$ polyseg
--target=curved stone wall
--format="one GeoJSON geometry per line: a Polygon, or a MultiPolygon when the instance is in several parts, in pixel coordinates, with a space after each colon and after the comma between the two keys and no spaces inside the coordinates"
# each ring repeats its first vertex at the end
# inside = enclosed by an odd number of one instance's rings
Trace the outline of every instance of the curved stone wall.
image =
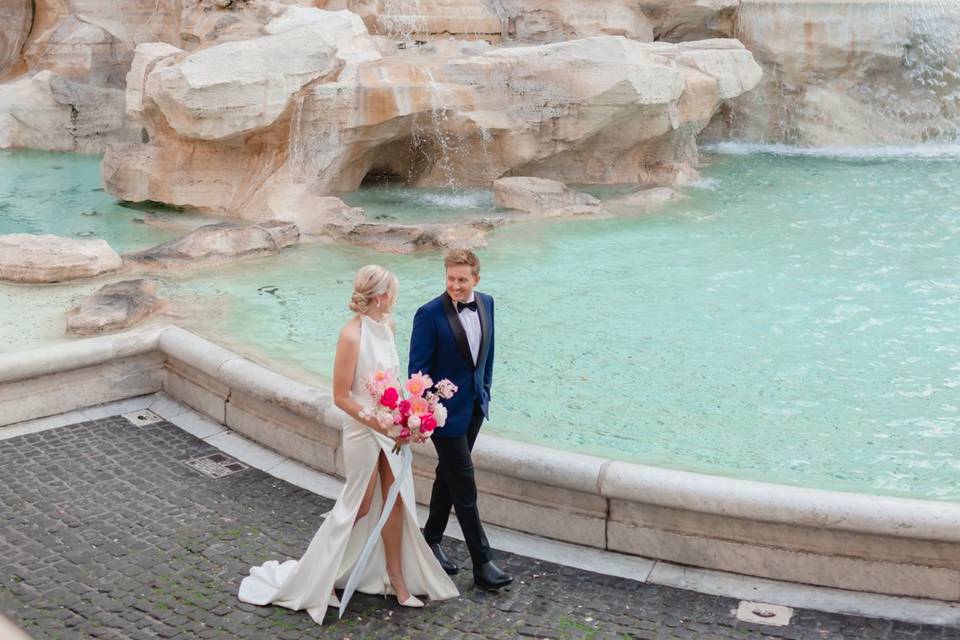
{"type": "MultiPolygon", "coordinates": [[[[877,593],[960,601],[960,504],[817,490],[713,476],[620,462],[526,444],[484,434],[478,441],[474,456],[485,521],[556,539],[688,565],[783,580],[877,593]]],[[[285,455],[329,474],[344,475],[339,433],[343,414],[334,407],[328,391],[301,384],[175,326],[84,340],[69,344],[0,356],[0,426],[160,390],[234,430],[285,455]]],[[[415,448],[415,473],[418,501],[427,502],[435,458],[431,445],[415,448]]]]}

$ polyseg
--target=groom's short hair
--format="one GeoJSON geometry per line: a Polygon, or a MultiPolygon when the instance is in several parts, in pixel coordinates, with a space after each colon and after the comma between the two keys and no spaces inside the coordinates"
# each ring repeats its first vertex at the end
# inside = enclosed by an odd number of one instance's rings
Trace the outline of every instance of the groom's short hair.
{"type": "Polygon", "coordinates": [[[456,249],[449,252],[445,257],[444,264],[446,268],[462,265],[468,265],[471,269],[471,273],[475,276],[479,276],[480,270],[480,262],[477,256],[471,251],[467,249],[456,249]]]}

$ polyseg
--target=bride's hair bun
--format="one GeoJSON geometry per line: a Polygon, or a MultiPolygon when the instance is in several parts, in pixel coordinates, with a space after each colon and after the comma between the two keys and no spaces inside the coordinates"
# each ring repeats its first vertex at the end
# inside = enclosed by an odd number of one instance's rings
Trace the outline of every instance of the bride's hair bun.
{"type": "Polygon", "coordinates": [[[354,290],[348,305],[351,310],[357,313],[363,314],[367,313],[375,298],[391,292],[391,299],[395,299],[398,288],[398,282],[396,277],[393,273],[378,265],[366,265],[358,270],[354,283],[354,290]]]}

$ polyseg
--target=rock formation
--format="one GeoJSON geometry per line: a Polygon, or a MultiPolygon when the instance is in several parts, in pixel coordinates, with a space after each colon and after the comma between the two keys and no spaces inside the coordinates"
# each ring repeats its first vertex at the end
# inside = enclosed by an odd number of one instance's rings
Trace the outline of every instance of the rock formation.
{"type": "Polygon", "coordinates": [[[572,214],[597,212],[601,203],[591,195],[575,191],[556,181],[538,178],[522,177],[509,177],[499,179],[493,182],[495,201],[498,207],[540,214],[550,212],[566,212],[572,214]]]}
{"type": "Polygon", "coordinates": [[[290,7],[264,26],[262,37],[211,46],[193,53],[144,45],[137,50],[128,80],[127,108],[144,124],[140,142],[113,145],[104,158],[104,179],[112,194],[127,200],[155,200],[258,221],[277,194],[303,188],[313,198],[356,189],[367,175],[389,176],[417,186],[486,185],[504,175],[523,175],[582,183],[673,184],[696,163],[695,137],[725,100],[756,85],[761,75],[749,52],[732,39],[679,45],[637,42],[623,37],[604,36],[540,46],[493,48],[484,43],[437,42],[385,58],[355,13],[290,7]],[[271,60],[278,35],[290,57],[289,67],[250,63],[235,72],[222,68],[241,48],[247,60],[271,60]]]}
{"type": "Polygon", "coordinates": [[[604,206],[609,210],[618,213],[647,213],[656,210],[681,197],[677,192],[670,188],[661,187],[638,191],[627,195],[611,199],[605,202],[604,206]]]}
{"type": "Polygon", "coordinates": [[[432,224],[410,225],[370,222],[340,227],[332,226],[326,229],[327,236],[341,242],[362,246],[389,253],[406,254],[421,249],[465,248],[470,249],[485,246],[485,233],[490,229],[504,223],[503,219],[498,218],[478,221],[466,224],[432,224]]]}
{"type": "Polygon", "coordinates": [[[4,25],[0,32],[0,81],[17,72],[21,59],[21,52],[29,35],[33,21],[33,2],[29,0],[1,0],[0,5],[0,25],[4,25]]]}
{"type": "Polygon", "coordinates": [[[122,258],[103,240],[82,240],[49,235],[9,234],[0,236],[0,280],[23,283],[50,283],[91,277],[118,270],[123,266],[122,258]]]}
{"type": "MultiPolygon", "coordinates": [[[[707,137],[816,145],[953,141],[960,137],[959,75],[960,3],[896,0],[495,0],[87,0],[0,0],[0,146],[100,152],[113,142],[124,150],[105,167],[122,193],[248,216],[247,209],[261,207],[275,185],[305,184],[318,196],[355,188],[369,170],[391,173],[414,184],[480,184],[504,175],[529,175],[596,182],[626,178],[598,177],[595,165],[627,156],[623,173],[641,183],[671,183],[691,162],[691,129],[666,137],[661,124],[665,117],[684,129],[676,104],[647,105],[628,130],[650,127],[643,151],[635,134],[630,152],[605,139],[602,128],[586,139],[568,137],[573,111],[595,112],[604,95],[585,91],[570,101],[550,100],[539,108],[506,82],[528,83],[538,72],[549,86],[565,74],[528,45],[565,45],[564,51],[550,50],[587,79],[599,59],[578,42],[619,35],[650,50],[604,44],[603,66],[655,68],[667,42],[703,49],[709,39],[738,37],[762,64],[766,79],[759,90],[748,91],[756,74],[752,62],[713,48],[713,70],[735,57],[740,69],[726,69],[713,80],[742,85],[741,96],[721,98],[707,137]],[[240,167],[236,179],[228,180],[228,199],[214,205],[197,196],[230,167],[240,167]],[[275,81],[250,66],[285,63],[268,38],[290,40],[291,64],[275,81]],[[167,165],[188,153],[206,168],[195,179],[170,175],[167,165]],[[305,26],[331,26],[305,59],[305,26]],[[50,96],[67,81],[81,100],[50,96]],[[559,159],[545,159],[542,143],[557,140],[559,159]],[[151,186],[140,184],[146,164],[159,171],[151,186]],[[120,96],[105,90],[126,90],[128,113],[122,116],[120,96]],[[583,163],[582,177],[555,165],[583,163]],[[469,154],[495,159],[487,172],[469,154]],[[388,157],[382,166],[369,166],[372,153],[388,157]],[[222,87],[211,80],[218,71],[224,74],[222,87]],[[311,56],[334,55],[333,65],[311,56]],[[165,175],[179,184],[161,185],[165,175]]],[[[707,87],[680,62],[674,70],[685,82],[683,101],[706,109],[712,101],[707,87]]]]}
{"type": "Polygon", "coordinates": [[[735,22],[742,0],[638,0],[632,5],[638,7],[650,22],[656,39],[668,42],[692,41],[706,39],[734,37],[735,22]]]}
{"type": "Polygon", "coordinates": [[[548,43],[602,35],[617,35],[648,42],[653,40],[653,27],[636,2],[621,2],[606,0],[555,0],[547,3],[537,0],[502,0],[500,4],[506,20],[506,32],[512,39],[527,43],[548,43]]]}
{"type": "Polygon", "coordinates": [[[890,2],[886,0],[772,2],[768,0],[743,0],[738,14],[736,35],[752,51],[765,70],[763,87],[734,101],[721,136],[751,141],[798,144],[806,146],[896,144],[916,144],[927,141],[955,142],[960,136],[960,2],[890,2]]]}
{"type": "Polygon", "coordinates": [[[361,16],[371,34],[387,36],[405,44],[453,36],[459,39],[481,39],[500,41],[503,29],[503,20],[498,14],[494,3],[483,0],[327,0],[316,4],[328,10],[346,9],[361,16]]]}
{"type": "Polygon", "coordinates": [[[138,279],[114,283],[103,286],[66,313],[66,333],[73,335],[92,335],[125,329],[142,321],[160,309],[163,301],[156,296],[156,282],[148,280],[138,279]]]}
{"type": "Polygon", "coordinates": [[[46,70],[0,86],[0,148],[17,147],[85,153],[101,152],[109,141],[119,141],[132,135],[125,128],[124,98],[122,90],[74,82],[46,70]]]}
{"type": "Polygon", "coordinates": [[[299,241],[299,231],[295,224],[283,222],[267,222],[258,224],[221,223],[203,226],[178,239],[138,252],[124,254],[123,261],[130,266],[149,271],[158,271],[201,267],[227,263],[242,259],[273,255],[299,241]]]}

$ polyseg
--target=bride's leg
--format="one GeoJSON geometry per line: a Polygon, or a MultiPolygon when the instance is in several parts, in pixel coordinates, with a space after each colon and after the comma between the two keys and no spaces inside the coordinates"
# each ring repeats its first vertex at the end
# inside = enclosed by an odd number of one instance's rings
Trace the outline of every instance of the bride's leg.
{"type": "MultiPolygon", "coordinates": [[[[398,601],[404,602],[410,595],[403,577],[401,555],[403,520],[403,508],[402,499],[398,498],[382,530],[382,537],[384,544],[388,577],[396,592],[398,601]]],[[[394,479],[390,466],[381,450],[378,462],[382,495],[385,501],[388,492],[393,483],[394,479]]]]}
{"type": "MultiPolygon", "coordinates": [[[[379,470],[375,469],[371,476],[355,518],[354,524],[368,513],[372,503],[373,496],[376,486],[376,481],[379,470]]],[[[381,451],[380,455],[383,455],[381,451]]]]}

